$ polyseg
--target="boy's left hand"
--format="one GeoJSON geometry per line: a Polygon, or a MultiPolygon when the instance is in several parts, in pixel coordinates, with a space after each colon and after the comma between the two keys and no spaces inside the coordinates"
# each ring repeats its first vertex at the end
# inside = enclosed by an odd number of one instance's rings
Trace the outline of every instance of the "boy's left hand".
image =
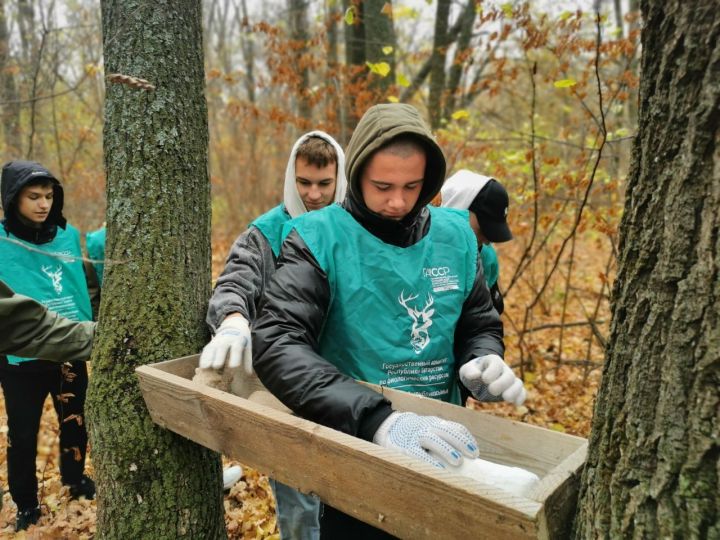
{"type": "Polygon", "coordinates": [[[461,381],[476,399],[483,401],[482,395],[487,392],[494,396],[502,396],[502,399],[517,406],[522,405],[526,397],[526,391],[522,382],[499,356],[494,354],[490,354],[473,359],[460,368],[459,373],[461,381]]]}

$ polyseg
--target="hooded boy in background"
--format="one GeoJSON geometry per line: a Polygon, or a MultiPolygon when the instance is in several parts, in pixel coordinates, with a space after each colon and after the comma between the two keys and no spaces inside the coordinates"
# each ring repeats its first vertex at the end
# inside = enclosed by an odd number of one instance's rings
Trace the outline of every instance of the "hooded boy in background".
{"type": "MultiPolygon", "coordinates": [[[[299,416],[416,457],[439,466],[460,465],[463,455],[477,458],[478,444],[464,426],[435,417],[395,411],[382,395],[357,383],[354,378],[459,404],[460,398],[458,379],[474,396],[486,390],[518,405],[525,399],[524,387],[501,358],[504,351],[502,325],[492,303],[477,253],[477,242],[469,225],[467,212],[427,207],[442,185],[445,173],[445,157],[418,112],[407,104],[372,106],[360,121],[349,144],[346,158],[349,192],[345,202],[303,216],[289,223],[276,273],[266,288],[264,306],[253,330],[254,368],[265,386],[299,416]]],[[[389,535],[325,505],[320,522],[322,538],[383,538],[389,535]]]]}
{"type": "Polygon", "coordinates": [[[247,230],[238,236],[230,250],[225,267],[217,281],[209,306],[206,321],[216,337],[204,348],[200,362],[200,368],[222,368],[228,356],[228,366],[232,368],[242,365],[248,373],[252,373],[250,333],[249,326],[255,319],[260,309],[264,290],[274,272],[280,249],[283,226],[293,218],[344,199],[347,185],[344,170],[345,162],[343,150],[332,137],[321,131],[313,131],[303,135],[295,142],[288,160],[285,177],[283,202],[253,221],[247,230]]]}
{"type": "MultiPolygon", "coordinates": [[[[252,222],[249,228],[238,237],[232,247],[224,269],[218,280],[209,304],[207,322],[215,336],[201,353],[200,369],[224,367],[226,360],[230,369],[243,365],[246,374],[252,373],[252,350],[250,338],[250,329],[260,310],[264,291],[273,274],[280,249],[283,226],[292,219],[311,211],[320,209],[344,199],[347,183],[344,171],[345,163],[343,150],[331,136],[321,131],[312,131],[301,136],[295,143],[291,151],[286,169],[283,202],[252,222]]],[[[271,484],[275,496],[278,524],[283,539],[311,540],[319,537],[319,501],[271,479],[271,484]]]]}
{"type": "Polygon", "coordinates": [[[469,210],[470,224],[476,237],[487,284],[490,290],[494,306],[500,315],[504,310],[504,301],[498,285],[499,269],[497,254],[490,242],[499,243],[510,241],[513,237],[507,223],[509,200],[507,192],[501,183],[494,179],[465,170],[460,170],[445,181],[441,191],[442,200],[440,204],[444,207],[469,210]]]}
{"type": "MultiPolygon", "coordinates": [[[[62,214],[64,194],[60,182],[45,168],[36,162],[14,161],[3,166],[1,180],[2,204],[5,218],[2,222],[0,245],[0,278],[15,292],[30,297],[59,314],[76,321],[90,321],[92,317],[78,231],[66,222],[62,214]]],[[[0,357],[0,381],[3,389],[8,419],[8,481],[12,497],[18,508],[16,529],[21,530],[36,522],[41,514],[38,504],[36,470],[37,438],[44,401],[50,393],[57,413],[60,429],[60,471],[63,484],[69,485],[71,497],[94,497],[95,489],[93,481],[83,473],[87,446],[87,434],[84,419],[84,403],[88,380],[85,362],[62,365],[42,359],[9,356],[0,357]]]]}

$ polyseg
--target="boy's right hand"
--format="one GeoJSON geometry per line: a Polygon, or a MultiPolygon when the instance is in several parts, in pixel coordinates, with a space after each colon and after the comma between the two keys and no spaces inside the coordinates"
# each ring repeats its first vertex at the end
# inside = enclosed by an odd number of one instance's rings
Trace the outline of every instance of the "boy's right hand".
{"type": "Polygon", "coordinates": [[[250,329],[248,321],[241,315],[227,316],[223,321],[214,337],[204,348],[200,356],[199,367],[203,369],[211,368],[216,369],[223,368],[226,364],[230,368],[237,368],[242,364],[245,372],[249,375],[253,374],[252,361],[252,350],[250,329]]]}
{"type": "Polygon", "coordinates": [[[448,464],[457,466],[461,463],[463,455],[475,459],[479,454],[477,442],[472,434],[463,425],[433,416],[418,415],[410,412],[393,412],[379,427],[373,438],[373,442],[385,447],[397,449],[404,453],[421,459],[438,467],[446,468],[448,464]]]}

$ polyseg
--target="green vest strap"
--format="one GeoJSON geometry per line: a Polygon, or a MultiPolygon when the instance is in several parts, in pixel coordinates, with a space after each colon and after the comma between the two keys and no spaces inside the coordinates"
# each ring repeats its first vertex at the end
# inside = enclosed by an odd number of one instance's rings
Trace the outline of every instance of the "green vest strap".
{"type": "Polygon", "coordinates": [[[483,244],[482,248],[480,251],[480,256],[483,268],[485,278],[488,288],[493,288],[499,277],[499,264],[496,251],[491,244],[483,244]]]}
{"type": "Polygon", "coordinates": [[[283,229],[283,225],[291,219],[290,215],[286,212],[283,204],[281,204],[255,219],[250,225],[256,227],[266,238],[274,254],[276,259],[279,255],[283,238],[282,233],[283,229]]]}

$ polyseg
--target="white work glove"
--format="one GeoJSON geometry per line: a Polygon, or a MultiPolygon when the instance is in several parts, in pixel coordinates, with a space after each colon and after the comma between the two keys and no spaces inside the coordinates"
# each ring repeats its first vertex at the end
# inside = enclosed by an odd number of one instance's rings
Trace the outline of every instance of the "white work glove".
{"type": "Polygon", "coordinates": [[[534,473],[518,467],[507,466],[477,458],[478,459],[463,459],[459,466],[447,468],[451,472],[455,472],[483,483],[492,485],[521,497],[528,497],[539,483],[539,477],[534,473]]]}
{"type": "Polygon", "coordinates": [[[474,359],[462,366],[459,371],[460,380],[476,399],[483,401],[491,401],[499,396],[504,400],[519,406],[525,401],[526,391],[522,382],[507,365],[499,355],[489,354],[474,359]]]}
{"type": "Polygon", "coordinates": [[[203,369],[219,369],[224,367],[226,363],[228,368],[237,368],[242,364],[245,372],[249,375],[253,374],[252,361],[252,352],[250,326],[243,316],[232,316],[224,319],[213,339],[205,346],[200,356],[199,367],[203,369]]]}
{"type": "Polygon", "coordinates": [[[423,416],[408,412],[393,412],[379,427],[373,438],[373,442],[388,448],[395,448],[408,455],[416,457],[438,467],[446,468],[448,464],[458,466],[462,460],[462,455],[474,458],[478,456],[478,443],[470,432],[460,424],[444,420],[434,416],[423,416]]]}

